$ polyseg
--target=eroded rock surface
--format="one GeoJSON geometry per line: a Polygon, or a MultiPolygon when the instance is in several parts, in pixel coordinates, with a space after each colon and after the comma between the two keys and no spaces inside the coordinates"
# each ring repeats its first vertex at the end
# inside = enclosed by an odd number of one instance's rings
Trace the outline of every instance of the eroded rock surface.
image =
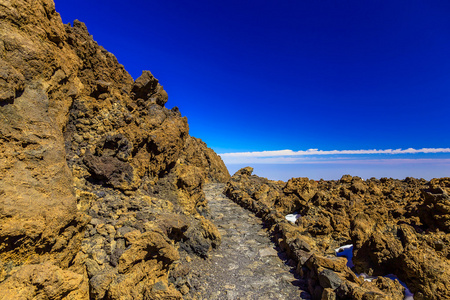
{"type": "Polygon", "coordinates": [[[363,180],[357,177],[344,176],[338,181],[315,181],[304,178],[295,178],[286,182],[276,182],[252,175],[252,168],[244,168],[236,173],[227,184],[226,193],[229,197],[241,205],[250,209],[269,223],[277,234],[277,242],[298,264],[297,270],[300,275],[308,280],[309,291],[314,298],[336,299],[373,299],[377,297],[396,299],[404,299],[404,288],[395,280],[379,277],[371,282],[365,281],[356,274],[364,273],[374,277],[395,274],[406,284],[414,295],[414,299],[444,299],[450,297],[450,277],[448,216],[450,179],[445,178],[428,181],[409,178],[401,181],[386,178],[363,180]],[[335,256],[335,249],[346,244],[353,244],[353,270],[347,266],[345,258],[335,256]],[[294,224],[286,220],[285,215],[295,213],[302,215],[294,224]]]}
{"type": "Polygon", "coordinates": [[[169,97],[155,77],[146,70],[135,82],[114,56],[95,42],[84,24],[78,21],[63,25],[52,0],[0,0],[0,294],[6,299],[116,299],[126,296],[135,299],[174,299],[182,297],[168,282],[169,274],[179,257],[179,249],[202,256],[220,243],[220,237],[214,225],[207,219],[209,212],[202,186],[207,182],[225,182],[229,175],[221,159],[201,141],[190,136],[187,121],[176,108],[170,110],[164,107],[169,97]]]}

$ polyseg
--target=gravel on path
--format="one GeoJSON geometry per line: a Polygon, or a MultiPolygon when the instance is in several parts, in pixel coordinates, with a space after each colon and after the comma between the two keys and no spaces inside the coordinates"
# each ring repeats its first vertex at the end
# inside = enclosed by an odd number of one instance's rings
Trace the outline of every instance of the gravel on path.
{"type": "Polygon", "coordinates": [[[190,273],[189,278],[190,291],[183,297],[187,299],[288,299],[310,299],[310,295],[299,287],[304,283],[293,274],[293,267],[286,264],[286,255],[280,251],[271,240],[270,235],[262,220],[249,211],[241,207],[223,195],[224,184],[207,184],[204,189],[211,211],[212,220],[218,228],[222,236],[222,243],[218,249],[212,251],[208,259],[203,259],[196,257],[185,257],[189,262],[190,273]]]}

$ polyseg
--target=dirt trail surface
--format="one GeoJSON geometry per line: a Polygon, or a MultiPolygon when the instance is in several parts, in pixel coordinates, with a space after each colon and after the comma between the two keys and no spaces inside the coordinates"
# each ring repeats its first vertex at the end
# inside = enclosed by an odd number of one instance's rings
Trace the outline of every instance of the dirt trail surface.
{"type": "Polygon", "coordinates": [[[194,256],[189,265],[191,272],[189,283],[191,287],[189,294],[185,295],[185,299],[310,299],[309,295],[301,289],[303,282],[294,276],[290,267],[286,261],[284,253],[280,252],[271,241],[269,233],[261,220],[252,213],[236,204],[222,194],[224,184],[209,184],[204,189],[211,211],[212,217],[222,236],[222,243],[219,248],[212,252],[206,261],[194,256]]]}

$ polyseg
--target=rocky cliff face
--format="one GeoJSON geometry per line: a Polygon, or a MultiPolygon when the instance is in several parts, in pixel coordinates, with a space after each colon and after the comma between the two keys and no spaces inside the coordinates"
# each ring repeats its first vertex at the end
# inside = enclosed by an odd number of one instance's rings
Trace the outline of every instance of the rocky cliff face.
{"type": "Polygon", "coordinates": [[[236,173],[227,184],[226,194],[236,202],[254,211],[266,220],[272,227],[273,234],[280,245],[298,265],[297,270],[299,274],[308,279],[309,290],[315,299],[404,299],[403,287],[398,282],[382,276],[390,274],[394,274],[409,287],[415,299],[450,299],[450,246],[449,218],[450,214],[450,178],[434,179],[430,182],[409,178],[402,181],[384,178],[380,180],[370,179],[365,181],[358,177],[344,176],[338,181],[314,181],[307,178],[294,178],[286,182],[276,182],[252,175],[252,168],[245,168],[236,173]],[[348,244],[353,244],[353,268],[348,268],[346,258],[336,256],[335,249],[348,244]],[[285,215],[294,213],[299,214],[294,224],[286,220],[285,215]],[[373,277],[370,282],[357,275],[363,273],[373,277]]]}
{"type": "Polygon", "coordinates": [[[0,278],[0,294],[9,299],[115,299],[131,294],[134,299],[180,298],[181,294],[169,284],[168,276],[176,264],[180,248],[205,257],[209,250],[220,243],[220,235],[208,219],[208,208],[202,189],[204,182],[225,182],[230,175],[220,158],[200,140],[189,136],[188,120],[175,108],[168,110],[164,106],[168,99],[167,93],[150,72],[145,71],[135,82],[113,55],[94,42],[83,23],[75,21],[73,25],[63,25],[52,0],[0,0],[0,278]]]}

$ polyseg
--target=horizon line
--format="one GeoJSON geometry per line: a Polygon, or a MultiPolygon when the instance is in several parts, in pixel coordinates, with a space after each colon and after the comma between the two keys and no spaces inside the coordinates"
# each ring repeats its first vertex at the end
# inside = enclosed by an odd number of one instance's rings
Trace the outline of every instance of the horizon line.
{"type": "Polygon", "coordinates": [[[222,157],[227,157],[231,158],[240,157],[250,157],[254,158],[273,157],[301,156],[326,155],[353,155],[376,154],[386,154],[390,155],[407,154],[432,153],[450,153],[450,148],[422,148],[418,149],[410,148],[405,149],[400,148],[396,149],[371,149],[349,150],[326,150],[312,149],[295,151],[288,149],[283,150],[263,151],[241,152],[231,152],[218,154],[222,157]]]}

